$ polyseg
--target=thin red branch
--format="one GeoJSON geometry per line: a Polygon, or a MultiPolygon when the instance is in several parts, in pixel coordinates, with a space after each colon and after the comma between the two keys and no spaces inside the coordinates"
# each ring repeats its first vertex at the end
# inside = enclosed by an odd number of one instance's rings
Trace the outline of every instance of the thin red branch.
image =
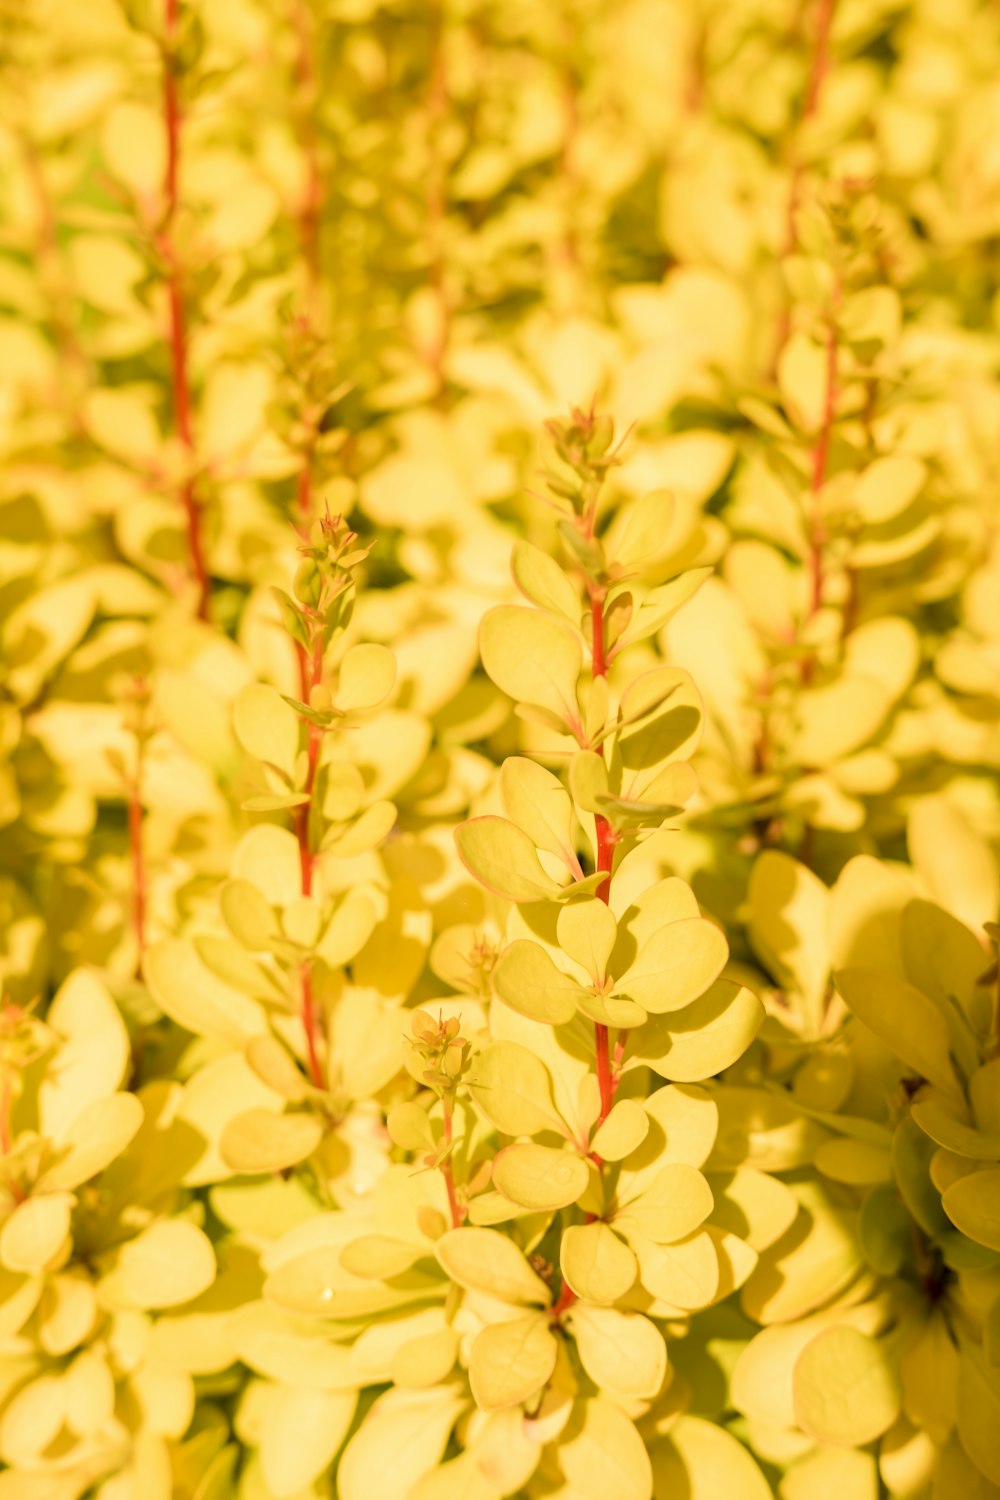
{"type": "MultiPolygon", "coordinates": [[[[811,455],[809,539],[809,560],[810,593],[807,620],[811,620],[822,609],[824,600],[824,559],[826,536],[819,500],[820,493],[826,481],[837,394],[836,374],[838,341],[835,312],[839,297],[835,287],[831,305],[826,345],[824,406],[820,430],[811,455]]],[[[814,669],[815,658],[811,654],[803,660],[802,681],[808,681],[814,669]]]]}
{"type": "Polygon", "coordinates": [[[141,797],[140,771],[138,767],[131,785],[128,806],[128,823],[132,870],[133,900],[133,928],[136,944],[136,976],[140,977],[146,946],[146,918],[148,899],[148,888],[143,839],[143,811],[141,797]]]}
{"type": "MultiPolygon", "coordinates": [[[[465,1216],[458,1202],[450,1155],[441,1163],[441,1170],[445,1183],[453,1229],[459,1227],[464,1223],[465,1216]]],[[[447,1093],[442,1098],[444,1121],[444,1129],[443,1136],[445,1145],[450,1148],[453,1138],[452,1122],[453,1110],[453,1097],[447,1093]]]]}
{"type": "MultiPolygon", "coordinates": [[[[177,435],[192,463],[194,456],[189,374],[187,360],[186,325],[182,273],[173,237],[173,227],[179,205],[180,113],[175,53],[179,18],[179,0],[165,0],[164,76],[163,81],[164,115],[167,147],[164,183],[164,215],[158,238],[158,247],[166,265],[170,331],[172,402],[177,435]]],[[[190,566],[197,588],[197,616],[206,620],[210,587],[203,546],[201,509],[192,477],[182,483],[180,498],[186,517],[190,566]]]]}
{"type": "MultiPolygon", "coordinates": [[[[321,745],[321,730],[311,722],[308,727],[307,761],[308,767],[304,791],[310,799],[296,809],[296,833],[299,850],[302,895],[309,897],[312,893],[314,869],[316,856],[311,846],[310,833],[311,812],[321,745]]],[[[323,1067],[319,1055],[319,1019],[314,999],[311,964],[307,962],[302,967],[301,984],[302,988],[301,1017],[306,1040],[310,1077],[317,1089],[325,1086],[323,1067]]],[[[318,635],[311,655],[308,688],[312,688],[321,682],[323,670],[322,637],[318,635]]],[[[308,691],[302,697],[308,702],[308,691]]]]}
{"type": "MultiPolygon", "coordinates": [[[[811,63],[804,101],[798,122],[799,129],[818,113],[824,86],[830,71],[831,61],[830,37],[837,0],[817,0],[816,22],[813,34],[811,63]]],[[[795,218],[800,195],[804,164],[796,150],[792,160],[783,251],[784,256],[792,255],[797,249],[798,239],[795,218]]],[[[791,310],[786,301],[781,315],[775,353],[775,360],[787,341],[790,332],[791,310]]]]}
{"type": "MultiPolygon", "coordinates": [[[[608,1027],[595,1021],[595,1040],[596,1068],[600,1094],[600,1107],[599,1124],[603,1123],[611,1109],[614,1097],[614,1087],[610,1061],[608,1027]]],[[[595,893],[606,905],[609,901],[615,842],[614,830],[608,820],[600,814],[595,814],[596,859],[597,870],[607,874],[595,893]]],[[[592,674],[595,679],[606,676],[604,595],[594,590],[591,601],[592,651],[592,674]]]]}
{"type": "Polygon", "coordinates": [[[426,113],[426,122],[429,158],[425,207],[429,256],[428,281],[436,299],[438,323],[426,352],[427,361],[435,382],[437,398],[442,397],[445,385],[444,364],[448,348],[450,311],[445,283],[445,225],[447,210],[447,169],[441,146],[441,131],[448,112],[448,85],[445,44],[445,0],[435,0],[431,13],[432,38],[426,113]]]}

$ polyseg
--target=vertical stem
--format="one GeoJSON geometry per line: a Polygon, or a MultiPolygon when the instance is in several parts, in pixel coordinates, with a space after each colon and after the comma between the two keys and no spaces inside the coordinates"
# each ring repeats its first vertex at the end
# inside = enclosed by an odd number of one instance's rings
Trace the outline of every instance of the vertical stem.
{"type": "MultiPolygon", "coordinates": [[[[596,1068],[600,1094],[600,1108],[599,1123],[603,1123],[613,1105],[614,1089],[610,1060],[608,1027],[595,1021],[595,1038],[596,1068]]],[[[611,876],[614,854],[614,832],[608,820],[600,814],[595,814],[596,855],[597,870],[607,874],[595,893],[606,905],[609,901],[611,876]]],[[[606,666],[603,594],[595,590],[591,596],[592,654],[592,674],[595,679],[606,676],[606,666]]]]}
{"type": "MultiPolygon", "coordinates": [[[[13,1103],[11,1079],[6,1058],[0,1062],[0,1152],[5,1158],[10,1155],[13,1143],[11,1122],[13,1103]]],[[[12,1177],[7,1185],[15,1203],[20,1204],[25,1200],[25,1192],[12,1177]]]]}
{"type": "MultiPolygon", "coordinates": [[[[819,506],[819,496],[826,479],[830,445],[837,396],[836,369],[838,346],[835,312],[840,292],[835,286],[832,298],[827,336],[826,353],[824,407],[821,428],[811,454],[809,567],[810,593],[807,620],[811,620],[822,608],[824,600],[824,553],[826,537],[819,506]]],[[[811,655],[802,662],[802,681],[809,682],[815,667],[815,657],[811,655]]]]}
{"type": "Polygon", "coordinates": [[[147,875],[143,843],[143,812],[141,798],[141,752],[130,790],[128,810],[128,821],[133,883],[133,927],[137,950],[135,971],[138,978],[141,974],[146,945],[146,918],[148,895],[147,875]]]}
{"type": "MultiPolygon", "coordinates": [[[[312,892],[315,857],[310,844],[310,819],[321,741],[321,730],[311,722],[308,727],[308,767],[305,791],[310,800],[296,809],[296,833],[299,850],[302,895],[310,896],[312,892]]],[[[306,1040],[310,1078],[317,1088],[325,1087],[324,1073],[319,1054],[319,1020],[314,1000],[311,963],[307,962],[302,966],[301,983],[301,1017],[306,1040]]],[[[322,679],[323,665],[322,634],[317,633],[310,659],[309,688],[318,685],[322,679]]],[[[308,693],[303,696],[308,702],[308,693]]]]}
{"type": "Polygon", "coordinates": [[[433,0],[431,11],[432,34],[426,121],[429,160],[426,199],[426,211],[429,258],[428,280],[436,299],[438,324],[426,353],[429,366],[435,381],[438,400],[443,395],[445,383],[444,366],[450,335],[449,325],[450,313],[445,282],[445,257],[444,238],[447,203],[446,166],[441,148],[441,130],[448,110],[448,90],[445,49],[445,0],[433,0]]]}
{"type": "MultiPolygon", "coordinates": [[[[812,56],[805,97],[798,123],[799,128],[818,113],[824,85],[829,73],[831,59],[830,36],[837,0],[817,0],[812,56]]],[[[783,255],[788,256],[795,252],[798,243],[795,216],[799,200],[804,165],[794,145],[787,209],[783,255]]],[[[775,362],[789,336],[791,312],[787,300],[782,311],[774,356],[775,362]]]]}
{"type": "MultiPolygon", "coordinates": [[[[193,464],[194,457],[189,374],[187,360],[185,311],[181,270],[172,233],[179,202],[178,187],[181,118],[177,84],[175,53],[179,15],[179,0],[165,0],[164,109],[167,148],[164,187],[164,215],[158,238],[158,245],[167,267],[167,285],[170,326],[170,346],[173,408],[177,435],[193,464]]],[[[190,566],[197,588],[197,614],[199,619],[207,619],[209,582],[203,546],[200,506],[192,477],[182,483],[180,497],[187,523],[190,566]]]]}
{"type": "MultiPolygon", "coordinates": [[[[464,1221],[464,1215],[458,1202],[450,1156],[441,1163],[441,1171],[444,1178],[453,1228],[460,1227],[464,1221]]],[[[445,1093],[442,1097],[444,1124],[444,1144],[450,1148],[453,1138],[453,1115],[454,1099],[450,1093],[445,1093]]]]}

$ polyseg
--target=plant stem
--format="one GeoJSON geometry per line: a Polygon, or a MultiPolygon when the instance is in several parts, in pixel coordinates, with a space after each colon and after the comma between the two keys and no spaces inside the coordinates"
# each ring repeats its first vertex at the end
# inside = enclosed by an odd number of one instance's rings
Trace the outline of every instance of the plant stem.
{"type": "Polygon", "coordinates": [[[450,338],[450,310],[445,282],[445,252],[444,237],[447,206],[447,169],[441,147],[441,129],[447,117],[449,101],[445,46],[446,25],[445,0],[433,0],[430,10],[431,51],[426,109],[426,128],[428,147],[428,170],[425,208],[429,259],[428,280],[436,302],[437,324],[424,354],[435,383],[435,398],[439,403],[445,390],[444,365],[450,338]]]}
{"type": "MultiPolygon", "coordinates": [[[[296,809],[296,833],[299,850],[302,895],[307,897],[312,895],[315,856],[310,843],[310,820],[321,742],[321,730],[311,722],[308,726],[308,769],[304,790],[309,799],[296,809]]],[[[311,961],[302,965],[301,1017],[306,1040],[310,1077],[315,1087],[324,1089],[325,1081],[318,1046],[319,1021],[313,993],[311,961]]],[[[323,668],[323,654],[322,635],[317,631],[309,661],[309,689],[321,683],[323,668]]],[[[308,692],[302,696],[308,702],[308,692]]]]}
{"type": "MultiPolygon", "coordinates": [[[[798,122],[799,129],[818,113],[823,89],[830,70],[830,35],[837,0],[817,0],[816,21],[813,37],[812,54],[805,98],[798,122]]],[[[799,247],[795,216],[799,201],[803,174],[803,162],[794,144],[787,209],[783,255],[790,256],[799,247]]],[[[774,356],[775,363],[788,338],[790,328],[791,310],[787,300],[782,311],[774,356]]]]}
{"type": "MultiPolygon", "coordinates": [[[[179,0],[165,0],[164,109],[166,137],[166,163],[164,188],[165,208],[158,239],[158,247],[167,267],[167,286],[170,322],[170,343],[173,409],[177,434],[190,462],[194,462],[194,444],[191,417],[190,383],[187,361],[185,312],[181,271],[172,232],[179,203],[178,180],[181,118],[176,75],[175,50],[179,17],[179,0]]],[[[197,617],[207,619],[209,582],[203,547],[201,507],[196,494],[193,476],[182,483],[180,498],[186,516],[190,565],[197,588],[197,617]]]]}
{"type": "Polygon", "coordinates": [[[137,950],[135,970],[136,976],[140,978],[146,945],[146,918],[148,895],[147,875],[143,842],[143,811],[141,799],[141,758],[130,788],[128,811],[128,822],[133,882],[133,927],[137,950]]]}
{"type": "MultiPolygon", "coordinates": [[[[596,1068],[600,1094],[600,1107],[599,1124],[603,1124],[612,1107],[614,1095],[614,1086],[610,1061],[608,1027],[595,1021],[595,1040],[596,1068]]],[[[597,870],[607,873],[596,892],[597,898],[608,905],[614,855],[615,835],[610,822],[600,814],[595,814],[596,860],[597,870]]],[[[591,590],[592,657],[592,674],[595,679],[606,676],[606,666],[603,593],[591,590]]]]}
{"type": "MultiPolygon", "coordinates": [[[[12,1132],[11,1121],[13,1101],[10,1076],[6,1064],[2,1064],[2,1083],[0,1083],[0,1152],[5,1158],[10,1155],[12,1147],[12,1132]]],[[[19,1184],[12,1177],[7,1186],[16,1204],[21,1204],[25,1198],[25,1193],[19,1184]]]]}
{"type": "MultiPolygon", "coordinates": [[[[453,1228],[461,1227],[465,1217],[458,1202],[450,1156],[441,1163],[441,1169],[445,1184],[453,1228]]],[[[453,1138],[453,1116],[454,1100],[451,1094],[446,1093],[442,1097],[444,1124],[444,1141],[446,1146],[450,1148],[453,1138]]]]}
{"type": "MultiPolygon", "coordinates": [[[[812,620],[824,605],[824,555],[826,535],[819,504],[819,496],[826,480],[830,445],[837,397],[836,370],[838,342],[834,313],[839,299],[839,292],[836,286],[832,297],[826,346],[824,407],[821,428],[811,455],[809,546],[810,597],[807,621],[812,620]]],[[[811,655],[804,659],[802,666],[802,681],[809,682],[815,667],[815,657],[811,655]]]]}

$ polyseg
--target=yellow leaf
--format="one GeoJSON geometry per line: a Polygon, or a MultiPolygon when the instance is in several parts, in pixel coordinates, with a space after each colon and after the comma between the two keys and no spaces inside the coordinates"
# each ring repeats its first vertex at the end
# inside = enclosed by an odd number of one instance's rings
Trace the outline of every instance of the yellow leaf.
{"type": "Polygon", "coordinates": [[[838,990],[854,1014],[911,1068],[923,1078],[938,1084],[947,1094],[957,1093],[958,1085],[949,1055],[950,1041],[947,1022],[938,1007],[915,987],[889,973],[858,967],[839,970],[835,977],[838,990]]]}
{"type": "Polygon", "coordinates": [[[802,994],[811,1023],[818,1030],[830,964],[826,933],[829,901],[828,889],[807,867],[778,850],[766,850],[755,861],[748,890],[749,914],[748,933],[752,948],[781,987],[802,994]]]}
{"type": "Polygon", "coordinates": [[[220,1137],[219,1148],[222,1159],[234,1172],[248,1174],[281,1172],[302,1161],[316,1150],[324,1134],[323,1125],[316,1116],[303,1113],[281,1114],[265,1109],[255,1109],[238,1114],[227,1122],[220,1137]]]}
{"type": "Polygon", "coordinates": [[[722,1427],[698,1417],[683,1415],[671,1426],[667,1437],[654,1443],[651,1452],[657,1496],[684,1496],[689,1500],[770,1500],[771,1490],[760,1470],[745,1448],[722,1427]]]}
{"type": "Polygon", "coordinates": [[[911,859],[928,887],[934,900],[975,931],[979,931],[985,921],[996,921],[1000,910],[1000,871],[990,846],[970,825],[966,818],[942,797],[925,797],[916,802],[910,814],[907,835],[911,859]]]}
{"type": "Polygon", "coordinates": [[[592,1138],[591,1149],[606,1161],[619,1161],[629,1156],[644,1140],[649,1130],[649,1116],[638,1101],[623,1098],[615,1104],[592,1138]]]}
{"type": "Polygon", "coordinates": [[[667,1350],[662,1334],[648,1318],[639,1313],[575,1304],[569,1316],[570,1325],[584,1369],[598,1387],[628,1400],[652,1399],[660,1392],[667,1374],[667,1350]]]}
{"type": "Polygon", "coordinates": [[[977,1348],[970,1346],[965,1350],[959,1366],[957,1420],[958,1436],[967,1455],[991,1484],[1000,1486],[1000,1450],[995,1439],[1000,1428],[1000,1372],[988,1366],[977,1348]]]}
{"type": "Polygon", "coordinates": [[[276,1387],[267,1403],[260,1438],[260,1456],[264,1477],[276,1497],[297,1496],[327,1469],[340,1447],[351,1424],[357,1403],[356,1393],[315,1390],[296,1384],[276,1387]]]}
{"type": "MultiPolygon", "coordinates": [[[[873,1455],[852,1449],[822,1448],[815,1451],[789,1469],[778,1485],[780,1500],[862,1500],[879,1500],[878,1466],[873,1455]]],[[[893,1486],[893,1493],[908,1493],[893,1486]]]]}
{"type": "Polygon", "coordinates": [[[1000,1251],[1000,1166],[975,1172],[961,1178],[952,1184],[943,1195],[942,1204],[950,1220],[970,1239],[993,1250],[1000,1251]]]}
{"type": "Polygon", "coordinates": [[[842,1292],[858,1274],[861,1266],[854,1230],[854,1214],[831,1205],[824,1192],[806,1181],[794,1188],[800,1203],[800,1213],[786,1233],[762,1254],[757,1267],[741,1290],[741,1305],[745,1313],[758,1323],[786,1322],[820,1308],[842,1292]]]}
{"type": "Polygon", "coordinates": [[[511,555],[511,570],[515,581],[525,597],[541,608],[565,618],[574,628],[579,626],[582,608],[578,592],[557,562],[539,549],[526,541],[518,540],[514,545],[511,555]]]}
{"type": "Polygon", "coordinates": [[[31,1197],[17,1205],[0,1232],[0,1262],[10,1270],[34,1275],[46,1271],[55,1265],[65,1247],[70,1225],[70,1217],[75,1201],[69,1193],[50,1193],[31,1197]]]}
{"type": "Polygon", "coordinates": [[[495,894],[515,902],[530,902],[548,899],[559,891],[559,886],[543,869],[531,838],[518,827],[505,819],[491,815],[471,819],[459,825],[455,832],[455,840],[459,855],[468,870],[484,885],[495,894]]]}
{"type": "Polygon", "coordinates": [[[161,116],[146,105],[123,101],[115,104],[104,119],[101,141],[106,162],[113,175],[142,198],[154,198],[161,192],[166,162],[166,134],[161,116]]]}
{"type": "Polygon", "coordinates": [[[808,434],[817,432],[824,422],[828,392],[827,348],[803,332],[797,331],[785,342],[778,360],[778,383],[784,405],[790,419],[800,430],[808,434]]]}
{"type": "Polygon", "coordinates": [[[590,1224],[568,1226],[563,1232],[560,1243],[560,1263],[563,1277],[576,1294],[590,1303],[611,1304],[623,1297],[633,1285],[638,1271],[635,1255],[607,1224],[598,1221],[590,1224]]]}
{"type": "Polygon", "coordinates": [[[470,1227],[450,1230],[435,1242],[434,1251],[441,1265],[451,1279],[467,1289],[485,1292],[504,1301],[548,1304],[551,1298],[550,1290],[531,1268],[523,1254],[509,1238],[494,1229],[470,1227]]]}
{"type": "Polygon", "coordinates": [[[493,1183],[507,1198],[525,1208],[544,1211],[562,1208],[578,1201],[588,1187],[590,1176],[586,1162],[574,1153],[530,1143],[507,1146],[493,1160],[493,1183]]]}
{"type": "Polygon", "coordinates": [[[676,1082],[691,1082],[712,1077],[734,1063],[749,1046],[764,1019],[764,1009],[759,999],[751,991],[726,979],[718,979],[706,993],[682,1010],[652,1020],[638,1032],[631,1033],[626,1051],[626,1063],[645,1063],[661,1076],[676,1082]]]}
{"type": "Polygon", "coordinates": [[[787,751],[797,765],[809,768],[822,768],[849,755],[869,742],[881,726],[890,708],[889,696],[882,684],[871,677],[858,673],[843,675],[828,684],[800,693],[796,701],[796,724],[787,751]]]}
{"type": "Polygon", "coordinates": [[[266,764],[276,766],[292,782],[300,747],[300,719],[274,688],[264,684],[248,684],[240,690],[233,707],[233,722],[236,735],[247,752],[266,764]]]}
{"type": "Polygon", "coordinates": [[[123,1152],[139,1131],[143,1118],[142,1105],[134,1094],[117,1093],[95,1099],[84,1107],[71,1123],[64,1142],[38,1180],[38,1187],[48,1191],[74,1189],[102,1171],[123,1152]]]}
{"type": "Polygon", "coordinates": [[[633,1228],[629,1233],[629,1241],[638,1259],[640,1281],[650,1294],[678,1309],[695,1310],[706,1307],[713,1301],[719,1289],[720,1277],[719,1257],[710,1233],[702,1231],[668,1245],[658,1244],[633,1228]]]}
{"type": "Polygon", "coordinates": [[[241,1046],[254,1035],[267,1032],[268,1026],[262,1007],[218,980],[200,961],[192,944],[186,939],[166,938],[155,944],[147,951],[144,966],[146,980],[155,999],[163,1011],[180,1026],[194,1034],[241,1046]]]}
{"type": "Polygon", "coordinates": [[[838,1326],[823,1331],[805,1347],[795,1364],[793,1378],[796,1419],[805,1432],[819,1440],[851,1446],[867,1444],[886,1432],[899,1415],[901,1397],[897,1378],[885,1347],[851,1326],[838,1326]]]}
{"type": "Polygon", "coordinates": [[[722,930],[706,919],[698,917],[672,923],[659,929],[644,944],[634,962],[615,982],[615,993],[631,999],[652,1015],[681,1010],[702,995],[718,978],[728,959],[729,948],[722,930]]]}
{"type": "Polygon", "coordinates": [[[576,696],[577,680],[582,668],[582,646],[578,635],[559,619],[537,611],[513,606],[501,606],[488,612],[482,620],[479,638],[483,666],[494,683],[513,700],[547,710],[568,726],[577,723],[579,718],[576,696]]]}
{"type": "Polygon", "coordinates": [[[498,1041],[491,1044],[476,1056],[466,1081],[474,1100],[490,1122],[499,1130],[512,1136],[533,1135],[545,1130],[564,1130],[553,1103],[549,1074],[541,1060],[526,1048],[511,1042],[498,1041]]]}
{"type": "Polygon", "coordinates": [[[577,981],[557,967],[544,948],[525,939],[517,939],[504,950],[493,972],[493,981],[496,992],[512,1010],[533,1020],[551,1025],[559,1025],[574,1019],[578,1005],[586,998],[586,992],[577,981]]]}
{"type": "Polygon", "coordinates": [[[621,1409],[608,1399],[598,1396],[577,1403],[560,1439],[556,1455],[557,1463],[573,1492],[588,1500],[607,1500],[610,1495],[617,1500],[652,1500],[653,1478],[647,1451],[634,1425],[621,1409]]]}
{"type": "Polygon", "coordinates": [[[337,1481],[340,1500],[397,1500],[410,1494],[415,1485],[440,1462],[454,1424],[464,1404],[450,1388],[427,1391],[389,1390],[376,1401],[347,1445],[339,1464],[337,1481]]]}
{"type": "Polygon", "coordinates": [[[559,1347],[544,1313],[527,1313],[511,1320],[489,1325],[478,1334],[471,1347],[469,1359],[469,1380],[476,1402],[483,1411],[502,1410],[530,1399],[549,1379],[555,1367],[559,1347]]]}
{"type": "Polygon", "coordinates": [[[113,1306],[125,1309],[153,1309],[171,1307],[191,1301],[213,1283],[216,1273],[216,1261],[211,1243],[202,1230],[186,1220],[159,1220],[123,1245],[112,1270],[100,1283],[100,1294],[113,1306]]]}
{"type": "Polygon", "coordinates": [[[343,712],[370,710],[384,703],[392,691],[396,680],[396,658],[388,648],[375,642],[353,646],[346,654],[339,668],[335,700],[337,708],[343,712]]]}
{"type": "Polygon", "coordinates": [[[61,1141],[85,1106],[121,1087],[131,1055],[128,1033],[116,1004],[95,971],[80,968],[71,973],[58,989],[45,1019],[61,1040],[56,1067],[48,1071],[38,1090],[43,1133],[61,1141]]]}
{"type": "Polygon", "coordinates": [[[904,454],[880,458],[863,470],[853,490],[852,500],[866,523],[876,525],[894,518],[909,506],[923,487],[927,474],[926,466],[917,458],[904,454]]]}
{"type": "Polygon", "coordinates": [[[666,1244],[685,1238],[701,1225],[712,1211],[714,1200],[707,1180],[699,1170],[685,1163],[672,1163],[662,1167],[637,1196],[622,1203],[615,1215],[615,1221],[627,1235],[632,1228],[657,1243],[666,1244]]]}

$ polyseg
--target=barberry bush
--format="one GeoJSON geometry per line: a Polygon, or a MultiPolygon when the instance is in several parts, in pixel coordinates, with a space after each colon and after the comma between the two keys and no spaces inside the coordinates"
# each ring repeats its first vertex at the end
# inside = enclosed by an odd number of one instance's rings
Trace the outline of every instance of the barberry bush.
{"type": "Polygon", "coordinates": [[[990,0],[552,0],[0,0],[0,1500],[1000,1500],[1000,9],[990,0]]]}

